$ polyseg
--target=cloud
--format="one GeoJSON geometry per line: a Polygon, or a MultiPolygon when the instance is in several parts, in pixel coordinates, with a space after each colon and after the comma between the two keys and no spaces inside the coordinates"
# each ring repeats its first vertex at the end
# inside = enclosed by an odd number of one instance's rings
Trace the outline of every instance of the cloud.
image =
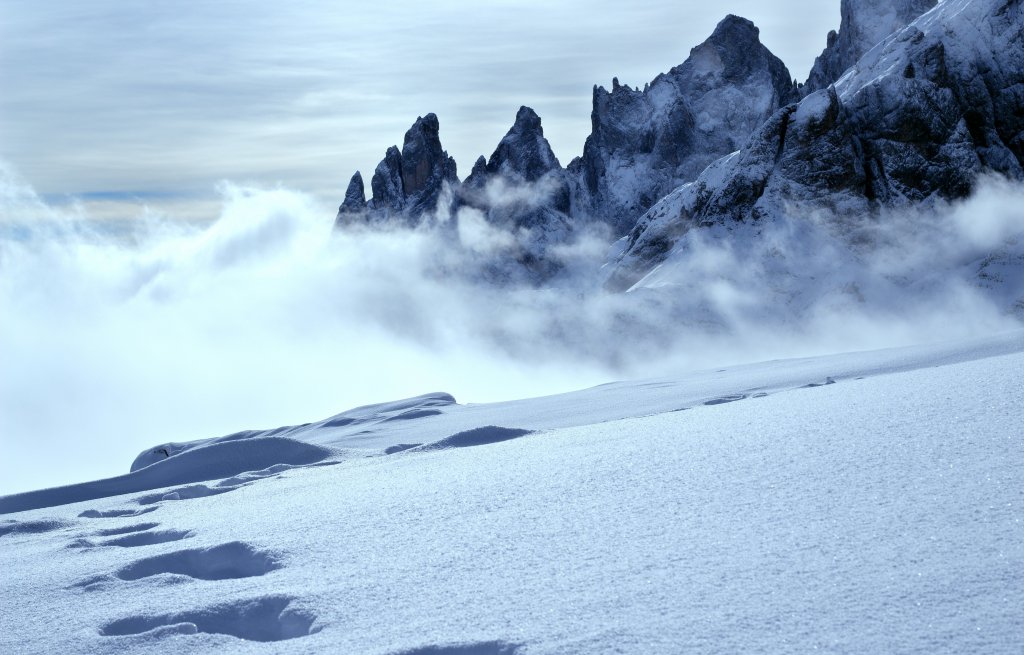
{"type": "Polygon", "coordinates": [[[579,230],[575,240],[550,246],[547,253],[564,264],[549,285],[495,284],[479,273],[522,234],[506,234],[470,211],[433,229],[354,230],[332,233],[329,208],[295,191],[223,185],[220,218],[208,227],[150,213],[112,231],[80,214],[48,206],[8,170],[0,182],[0,299],[0,352],[5,353],[0,382],[1,493],[117,474],[152,443],[205,438],[244,429],[307,422],[358,405],[437,391],[452,392],[460,402],[480,402],[566,391],[625,377],[644,377],[755,360],[870,348],[984,333],[1020,325],[1010,314],[1023,286],[1021,187],[990,180],[973,199],[928,213],[906,213],[840,226],[826,216],[791,216],[775,225],[690,232],[686,256],[650,275],[643,287],[625,295],[604,293],[597,272],[609,249],[606,236],[579,230]]]}

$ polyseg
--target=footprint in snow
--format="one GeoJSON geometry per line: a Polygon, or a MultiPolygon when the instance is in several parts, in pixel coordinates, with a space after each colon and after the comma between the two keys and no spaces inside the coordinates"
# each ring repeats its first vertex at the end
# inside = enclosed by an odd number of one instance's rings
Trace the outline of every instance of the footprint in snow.
{"type": "Polygon", "coordinates": [[[113,574],[121,580],[130,581],[163,574],[181,575],[204,580],[215,580],[234,579],[261,576],[283,566],[275,555],[243,542],[231,542],[212,547],[182,550],[138,560],[123,567],[113,574]]]}
{"type": "MultiPolygon", "coordinates": [[[[158,576],[161,584],[173,584],[184,582],[186,578],[214,581],[262,576],[283,566],[276,555],[243,542],[231,542],[212,547],[180,550],[137,560],[122,567],[112,574],[93,576],[71,586],[92,592],[104,590],[117,581],[133,581],[158,576]]],[[[102,544],[126,547],[147,545],[143,536],[150,533],[136,533],[122,538],[123,543],[108,543],[102,544]]],[[[193,535],[171,530],[171,535],[164,533],[153,533],[161,537],[170,536],[169,541],[182,539],[193,535]]]]}
{"type": "Polygon", "coordinates": [[[815,388],[834,384],[837,382],[831,377],[826,377],[825,382],[815,383],[809,383],[800,388],[815,388]]]}
{"type": "Polygon", "coordinates": [[[399,452],[424,452],[455,448],[462,448],[493,444],[518,438],[533,433],[532,430],[498,427],[500,426],[485,426],[457,433],[435,442],[421,445],[400,444],[386,449],[384,454],[391,454],[399,452]]]}
{"type": "Polygon", "coordinates": [[[163,531],[151,531],[139,532],[104,541],[99,544],[100,546],[129,547],[138,547],[172,542],[182,540],[194,536],[193,532],[178,530],[165,530],[163,531]]]}
{"type": "Polygon", "coordinates": [[[712,406],[730,403],[746,399],[748,396],[744,394],[738,394],[734,395],[729,395],[707,401],[702,404],[707,406],[712,406]]]}
{"type": "Polygon", "coordinates": [[[133,517],[155,511],[159,508],[156,507],[150,507],[139,509],[117,509],[100,511],[98,510],[87,510],[79,514],[79,518],[110,518],[133,517]]]}
{"type": "Polygon", "coordinates": [[[432,645],[399,652],[393,655],[516,655],[521,652],[522,645],[498,641],[489,641],[463,644],[441,645],[432,645]]]}
{"type": "Polygon", "coordinates": [[[102,547],[119,547],[126,548],[153,545],[177,541],[192,537],[195,534],[189,531],[176,530],[150,531],[146,529],[134,532],[103,541],[97,542],[84,538],[77,539],[69,544],[67,548],[80,549],[102,547]]]}
{"type": "Polygon", "coordinates": [[[136,615],[120,619],[107,624],[100,629],[100,634],[109,637],[123,637],[144,634],[151,638],[161,638],[172,635],[204,633],[223,634],[250,641],[271,642],[303,637],[319,632],[320,627],[315,625],[316,616],[307,610],[293,607],[294,598],[287,596],[267,596],[258,598],[231,602],[195,610],[159,615],[136,615]]]}
{"type": "Polygon", "coordinates": [[[419,443],[414,444],[398,444],[388,447],[384,450],[384,454],[388,455],[394,454],[418,447],[423,445],[419,443]]]}
{"type": "Polygon", "coordinates": [[[153,522],[148,522],[116,528],[102,529],[96,532],[96,536],[114,536],[143,531],[157,527],[161,524],[153,522]]]}
{"type": "Polygon", "coordinates": [[[45,519],[41,520],[20,521],[8,520],[0,522],[0,537],[9,535],[28,534],[39,534],[58,530],[73,525],[69,522],[55,519],[45,519]]]}
{"type": "Polygon", "coordinates": [[[295,469],[314,468],[328,466],[332,466],[342,463],[339,461],[325,461],[311,464],[301,465],[279,464],[260,470],[247,472],[222,480],[215,485],[217,487],[237,487],[257,480],[279,478],[281,473],[295,469]]]}
{"type": "MultiPolygon", "coordinates": [[[[116,528],[102,529],[92,534],[98,537],[113,537],[150,530],[155,527],[159,527],[159,523],[142,523],[116,528]]],[[[97,546],[97,543],[83,536],[73,540],[67,547],[72,549],[83,548],[93,548],[97,546]]]]}
{"type": "Polygon", "coordinates": [[[309,468],[335,465],[341,462],[331,461],[300,465],[278,464],[261,470],[245,472],[222,480],[211,486],[204,484],[192,484],[141,496],[135,499],[139,505],[150,505],[164,501],[187,500],[206,497],[222,494],[238,489],[260,480],[278,478],[281,473],[294,469],[309,468]]]}
{"type": "Polygon", "coordinates": [[[216,487],[210,487],[204,484],[189,485],[138,497],[134,500],[140,505],[151,505],[163,501],[171,501],[195,499],[226,493],[242,487],[245,483],[230,486],[216,487]]]}

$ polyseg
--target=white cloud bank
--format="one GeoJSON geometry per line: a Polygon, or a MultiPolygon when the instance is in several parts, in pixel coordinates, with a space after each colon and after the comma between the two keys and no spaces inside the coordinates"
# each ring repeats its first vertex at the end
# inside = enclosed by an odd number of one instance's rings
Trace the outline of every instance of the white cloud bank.
{"type": "Polygon", "coordinates": [[[467,275],[485,255],[512,242],[486,223],[464,216],[463,230],[331,233],[332,210],[297,192],[224,186],[220,219],[202,228],[150,214],[111,235],[109,225],[63,214],[45,205],[6,169],[0,177],[0,349],[0,494],[123,473],[137,452],[157,442],[186,440],[318,419],[354,406],[433,391],[451,391],[460,402],[477,402],[553,393],[616,379],[785,356],[876,347],[1001,330],[1017,324],[1007,312],[1019,274],[1024,193],[1019,187],[990,182],[974,199],[929,216],[892,217],[858,233],[859,250],[844,249],[834,229],[821,219],[793,219],[748,245],[737,239],[712,242],[693,232],[693,256],[648,278],[649,287],[626,295],[603,293],[594,282],[605,250],[590,239],[554,250],[572,264],[548,288],[498,287],[467,275]],[[972,285],[973,266],[992,252],[1004,252],[998,274],[1011,277],[1010,295],[972,285]]]}

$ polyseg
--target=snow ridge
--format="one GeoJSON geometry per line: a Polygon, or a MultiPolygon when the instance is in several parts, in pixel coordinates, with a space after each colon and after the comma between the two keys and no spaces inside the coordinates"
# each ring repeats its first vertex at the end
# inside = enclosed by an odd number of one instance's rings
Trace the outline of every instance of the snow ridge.
{"type": "Polygon", "coordinates": [[[828,34],[826,48],[816,60],[802,91],[806,95],[828,87],[873,47],[935,6],[939,0],[841,0],[841,26],[838,32],[833,31],[828,34]]]}
{"type": "MultiPolygon", "coordinates": [[[[441,413],[376,424],[393,440],[417,433],[437,447],[406,450],[402,456],[353,457],[332,467],[298,467],[259,477],[229,493],[188,496],[181,487],[29,511],[0,520],[0,556],[7,598],[18,610],[0,615],[2,652],[191,652],[357,652],[375,655],[486,655],[673,652],[693,646],[766,654],[789,650],[932,653],[938,640],[952,652],[1015,653],[1020,629],[1020,556],[1021,386],[1024,334],[1020,331],[982,340],[750,365],[661,380],[617,383],[574,394],[486,406],[438,405],[441,413]],[[532,435],[495,425],[524,425],[566,423],[532,435]],[[455,430],[464,418],[482,429],[455,430]],[[449,437],[428,439],[439,428],[449,437]]],[[[399,416],[424,402],[413,399],[339,414],[353,420],[399,416]]],[[[335,443],[352,442],[371,422],[310,430],[352,430],[335,443]]],[[[252,447],[267,436],[235,440],[252,447]]]]}

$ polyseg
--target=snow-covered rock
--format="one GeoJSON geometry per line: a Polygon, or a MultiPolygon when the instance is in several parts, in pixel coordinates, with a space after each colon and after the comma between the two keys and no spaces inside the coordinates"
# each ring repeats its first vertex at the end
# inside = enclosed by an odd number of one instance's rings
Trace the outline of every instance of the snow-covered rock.
{"type": "Polygon", "coordinates": [[[833,83],[868,51],[891,34],[904,27],[937,4],[938,0],[841,0],[841,25],[838,33],[833,31],[828,34],[826,48],[816,60],[803,90],[805,94],[826,88],[833,83]]]}
{"type": "Polygon", "coordinates": [[[573,216],[608,222],[621,235],[630,229],[642,213],[680,184],[693,180],[709,163],[739,148],[756,128],[782,105],[797,97],[787,67],[759,41],[759,30],[748,20],[730,15],[720,22],[711,36],[692,50],[688,59],[639,90],[614,81],[611,92],[596,86],[593,94],[592,131],[580,156],[567,167],[575,182],[573,216]]]}
{"type": "Polygon", "coordinates": [[[611,267],[611,286],[627,289],[666,257],[683,233],[697,226],[766,219],[788,213],[826,211],[838,218],[866,216],[882,208],[905,208],[968,195],[980,173],[992,172],[1014,179],[1024,179],[1024,38],[1021,0],[947,0],[869,52],[832,87],[812,93],[799,104],[784,107],[767,121],[741,150],[717,162],[692,183],[679,188],[650,209],[631,231],[611,267]]]}

